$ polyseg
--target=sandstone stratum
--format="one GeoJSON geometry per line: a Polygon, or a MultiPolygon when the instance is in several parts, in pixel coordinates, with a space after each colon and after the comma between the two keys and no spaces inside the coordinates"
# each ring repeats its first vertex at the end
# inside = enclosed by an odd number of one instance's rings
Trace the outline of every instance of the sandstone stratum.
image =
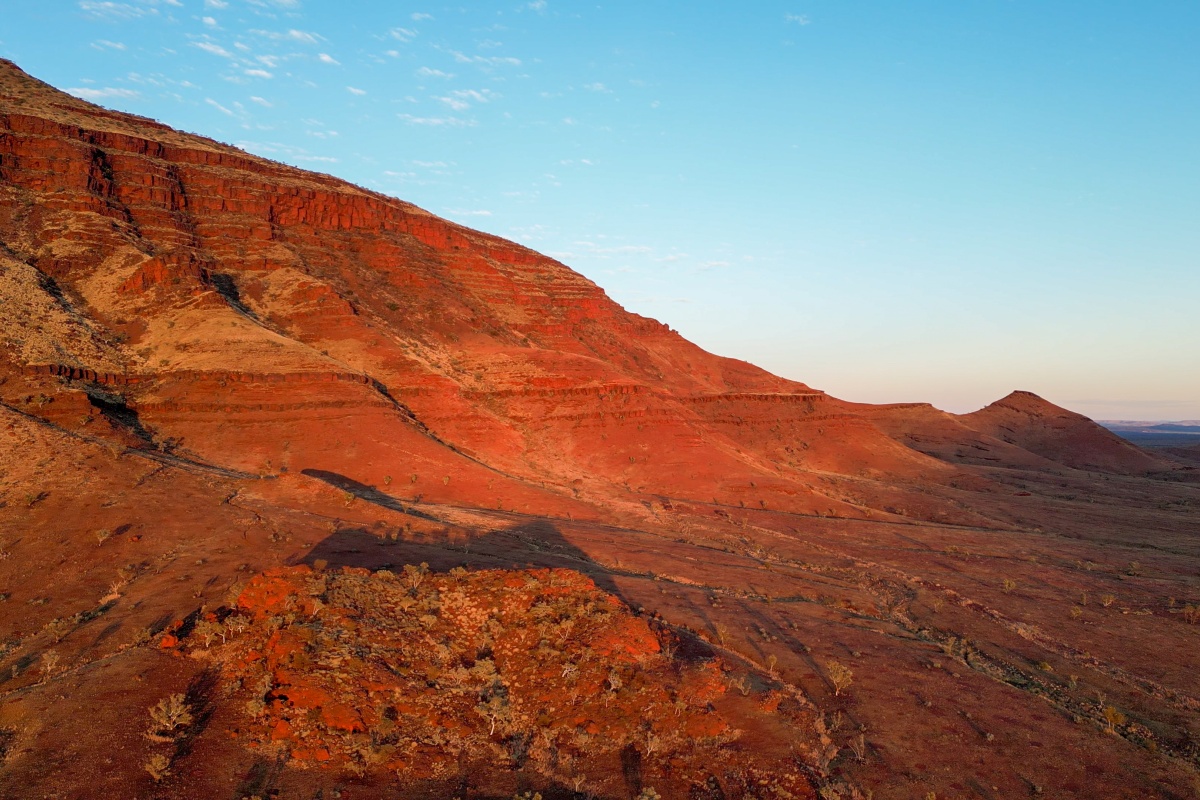
{"type": "Polygon", "coordinates": [[[1083,417],[1022,391],[965,416],[923,404],[860,405],[698,348],[661,323],[626,311],[571,268],[517,244],[459,226],[405,202],[68,96],[0,60],[0,798],[533,798],[1190,798],[1200,792],[1200,471],[1191,452],[1140,449],[1083,417]]]}

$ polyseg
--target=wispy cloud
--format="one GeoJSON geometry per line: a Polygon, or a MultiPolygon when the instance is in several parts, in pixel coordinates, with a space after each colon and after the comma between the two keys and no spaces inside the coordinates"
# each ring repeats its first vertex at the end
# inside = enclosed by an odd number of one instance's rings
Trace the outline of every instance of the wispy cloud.
{"type": "Polygon", "coordinates": [[[320,53],[318,56],[318,60],[324,63],[332,65],[340,65],[340,62],[339,62],[327,53],[320,53]]]}
{"type": "Polygon", "coordinates": [[[453,216],[464,217],[489,217],[493,216],[493,212],[486,209],[476,210],[446,209],[446,213],[453,216]]]}
{"type": "Polygon", "coordinates": [[[613,91],[600,82],[592,82],[594,83],[585,84],[583,88],[587,90],[599,93],[606,93],[611,94],[613,91]]]}
{"type": "Polygon", "coordinates": [[[456,117],[420,117],[408,114],[399,114],[399,118],[404,120],[410,124],[437,127],[441,126],[446,127],[474,127],[477,123],[473,120],[467,120],[456,117]]]}
{"type": "Polygon", "coordinates": [[[211,98],[206,98],[205,100],[206,104],[210,105],[222,113],[230,116],[234,116],[234,112],[211,98]]]}
{"type": "Polygon", "coordinates": [[[273,77],[273,74],[265,70],[256,68],[254,69],[248,69],[243,72],[246,76],[265,78],[269,79],[273,77]]]}
{"type": "Polygon", "coordinates": [[[413,30],[404,28],[397,27],[389,30],[389,34],[392,38],[402,42],[410,42],[417,36],[417,32],[413,30]]]}
{"type": "Polygon", "coordinates": [[[158,14],[158,9],[144,5],[138,6],[125,3],[113,2],[104,2],[96,0],[81,0],[78,7],[86,14],[94,18],[114,20],[121,19],[133,19],[158,14]]]}
{"type": "Polygon", "coordinates": [[[236,147],[255,153],[290,161],[297,162],[339,163],[339,159],[334,157],[314,155],[304,148],[277,142],[262,142],[240,141],[235,143],[236,147]]]}
{"type": "Polygon", "coordinates": [[[532,2],[527,3],[526,8],[535,11],[541,12],[545,10],[547,6],[546,0],[532,0],[532,2]]]}
{"type": "Polygon", "coordinates": [[[785,22],[791,24],[796,24],[804,26],[811,24],[811,20],[806,15],[802,15],[787,13],[784,17],[785,22]]]}
{"type": "Polygon", "coordinates": [[[259,96],[250,96],[250,101],[262,106],[269,108],[273,108],[273,104],[263,98],[259,96]]]}
{"type": "Polygon", "coordinates": [[[414,21],[432,20],[434,19],[433,15],[426,13],[418,12],[414,12],[410,18],[414,21]]]}
{"type": "Polygon", "coordinates": [[[203,41],[201,42],[193,42],[192,45],[201,50],[216,56],[227,58],[233,58],[234,56],[231,52],[220,46],[211,42],[203,41]]]}
{"type": "Polygon", "coordinates": [[[204,25],[208,27],[214,28],[218,27],[217,21],[214,17],[208,16],[204,16],[201,21],[204,25]]]}
{"type": "Polygon", "coordinates": [[[623,245],[605,246],[589,240],[573,241],[572,245],[583,248],[591,254],[604,256],[611,255],[645,254],[653,252],[653,248],[645,245],[623,245]]]}
{"type": "Polygon", "coordinates": [[[212,9],[219,10],[227,8],[229,4],[224,0],[204,0],[204,7],[207,9],[212,9]]]}
{"type": "Polygon", "coordinates": [[[522,63],[520,59],[513,57],[501,57],[499,56],[491,57],[475,55],[468,55],[460,51],[450,50],[449,53],[458,63],[471,63],[489,65],[506,65],[517,66],[522,63]]]}
{"type": "Polygon", "coordinates": [[[358,96],[362,96],[367,94],[366,90],[350,86],[346,86],[347,91],[354,95],[358,96]]]}
{"type": "Polygon", "coordinates": [[[487,89],[481,90],[455,90],[447,96],[438,97],[437,99],[456,111],[464,110],[470,107],[472,103],[487,103],[499,97],[499,95],[487,89]]]}
{"type": "Polygon", "coordinates": [[[434,77],[448,79],[455,77],[454,74],[445,72],[441,70],[423,66],[417,70],[417,75],[423,77],[434,77]]]}
{"type": "Polygon", "coordinates": [[[96,49],[109,49],[122,51],[126,50],[126,45],[123,43],[106,40],[97,40],[90,45],[96,49]]]}
{"type": "Polygon", "coordinates": [[[140,93],[134,90],[110,87],[100,88],[77,87],[65,89],[67,92],[86,100],[100,100],[112,98],[129,99],[136,99],[140,97],[140,93]]]}
{"type": "Polygon", "coordinates": [[[251,29],[249,33],[265,38],[277,41],[291,41],[303,44],[316,45],[325,39],[318,34],[295,29],[291,29],[285,32],[280,32],[257,29],[251,29]]]}

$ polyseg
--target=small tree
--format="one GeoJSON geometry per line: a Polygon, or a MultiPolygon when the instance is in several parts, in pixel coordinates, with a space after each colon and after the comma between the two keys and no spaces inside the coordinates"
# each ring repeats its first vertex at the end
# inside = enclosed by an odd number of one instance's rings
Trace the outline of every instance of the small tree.
{"type": "Polygon", "coordinates": [[[226,635],[226,629],[220,624],[213,620],[203,619],[196,624],[193,632],[196,636],[204,645],[207,650],[218,637],[224,642],[226,635]]]}
{"type": "Polygon", "coordinates": [[[1126,719],[1125,715],[1113,706],[1105,706],[1103,713],[1107,726],[1107,733],[1116,734],[1116,727],[1125,723],[1126,719]]]}
{"type": "Polygon", "coordinates": [[[408,564],[404,565],[404,581],[407,583],[411,593],[415,595],[421,584],[429,573],[428,564],[423,562],[418,566],[408,564]]]}
{"type": "Polygon", "coordinates": [[[827,662],[827,670],[829,679],[833,685],[835,690],[835,696],[840,696],[841,691],[849,687],[853,681],[853,673],[848,667],[835,660],[831,660],[827,662]]]}
{"type": "Polygon", "coordinates": [[[58,652],[52,649],[45,651],[42,655],[42,664],[41,668],[45,679],[48,679],[57,671],[60,660],[58,652]]]}
{"type": "Polygon", "coordinates": [[[183,694],[177,693],[165,698],[155,705],[149,708],[149,712],[152,722],[151,726],[146,735],[150,740],[158,742],[172,742],[195,720],[183,694]]]}

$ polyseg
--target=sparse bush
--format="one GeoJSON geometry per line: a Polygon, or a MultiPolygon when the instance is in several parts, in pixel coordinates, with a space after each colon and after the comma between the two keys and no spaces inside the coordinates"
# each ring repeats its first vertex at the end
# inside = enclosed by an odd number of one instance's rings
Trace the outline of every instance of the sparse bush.
{"type": "Polygon", "coordinates": [[[1127,721],[1125,715],[1114,707],[1110,705],[1104,707],[1103,714],[1107,727],[1107,732],[1115,734],[1117,726],[1122,725],[1127,721]]]}
{"type": "Polygon", "coordinates": [[[41,667],[44,678],[48,680],[57,670],[60,662],[60,658],[56,650],[46,650],[42,656],[42,663],[41,667]]]}
{"type": "Polygon", "coordinates": [[[1113,605],[1117,598],[1112,594],[1105,594],[1101,596],[1100,601],[1103,607],[1107,608],[1113,605]]]}
{"type": "Polygon", "coordinates": [[[1017,585],[1015,581],[1011,579],[1003,579],[1002,586],[1004,593],[1010,593],[1015,589],[1017,585]]]}
{"type": "Polygon", "coordinates": [[[175,693],[165,698],[156,705],[148,708],[152,723],[146,735],[150,740],[160,742],[171,742],[178,738],[186,727],[192,724],[194,718],[187,704],[184,694],[175,693]]]}
{"type": "Polygon", "coordinates": [[[1189,624],[1195,624],[1200,621],[1200,606],[1189,604],[1184,606],[1181,612],[1182,619],[1189,624]]]}
{"type": "Polygon", "coordinates": [[[835,660],[831,660],[826,663],[828,676],[835,689],[835,696],[840,696],[841,692],[852,684],[853,680],[853,672],[845,665],[835,660]]]}
{"type": "Polygon", "coordinates": [[[423,562],[418,566],[408,564],[404,565],[404,581],[414,596],[425,578],[429,573],[428,564],[423,562]]]}
{"type": "Polygon", "coordinates": [[[55,644],[59,643],[75,626],[70,619],[57,618],[46,624],[44,631],[48,634],[55,644]]]}
{"type": "Polygon", "coordinates": [[[154,754],[143,766],[144,770],[149,773],[152,778],[156,783],[160,782],[170,774],[171,761],[168,757],[162,754],[154,754]]]}
{"type": "Polygon", "coordinates": [[[1083,611],[1077,606],[1072,606],[1069,613],[1072,619],[1077,620],[1081,618],[1083,611]]]}
{"type": "Polygon", "coordinates": [[[95,532],[95,536],[99,547],[113,535],[111,531],[107,529],[101,529],[95,532]]]}
{"type": "Polygon", "coordinates": [[[848,746],[857,762],[862,763],[866,763],[867,747],[864,734],[860,734],[858,737],[849,741],[848,746]]]}
{"type": "Polygon", "coordinates": [[[195,626],[193,633],[204,645],[206,649],[219,637],[225,642],[226,632],[223,626],[213,620],[206,619],[202,619],[195,626]]]}

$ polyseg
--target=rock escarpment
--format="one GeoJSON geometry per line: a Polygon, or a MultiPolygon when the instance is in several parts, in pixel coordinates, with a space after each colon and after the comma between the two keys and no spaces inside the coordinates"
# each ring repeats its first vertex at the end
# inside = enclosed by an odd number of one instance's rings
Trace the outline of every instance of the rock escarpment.
{"type": "MultiPolygon", "coordinates": [[[[24,301],[5,305],[8,390],[56,395],[46,377],[116,389],[147,435],[215,464],[261,474],[321,468],[372,485],[401,473],[418,476],[411,496],[548,513],[583,513],[577,503],[634,511],[657,498],[838,516],[888,515],[898,507],[895,483],[945,482],[951,469],[902,438],[897,441],[873,414],[744,363],[707,354],[657,322],[626,312],[579,274],[524,247],[447,222],[406,203],[331,178],[286,167],[143,119],[104,111],[39,83],[6,62],[0,69],[0,231],[6,292],[24,301]]],[[[950,506],[930,501],[906,506],[921,518],[966,519],[950,506]]]]}

